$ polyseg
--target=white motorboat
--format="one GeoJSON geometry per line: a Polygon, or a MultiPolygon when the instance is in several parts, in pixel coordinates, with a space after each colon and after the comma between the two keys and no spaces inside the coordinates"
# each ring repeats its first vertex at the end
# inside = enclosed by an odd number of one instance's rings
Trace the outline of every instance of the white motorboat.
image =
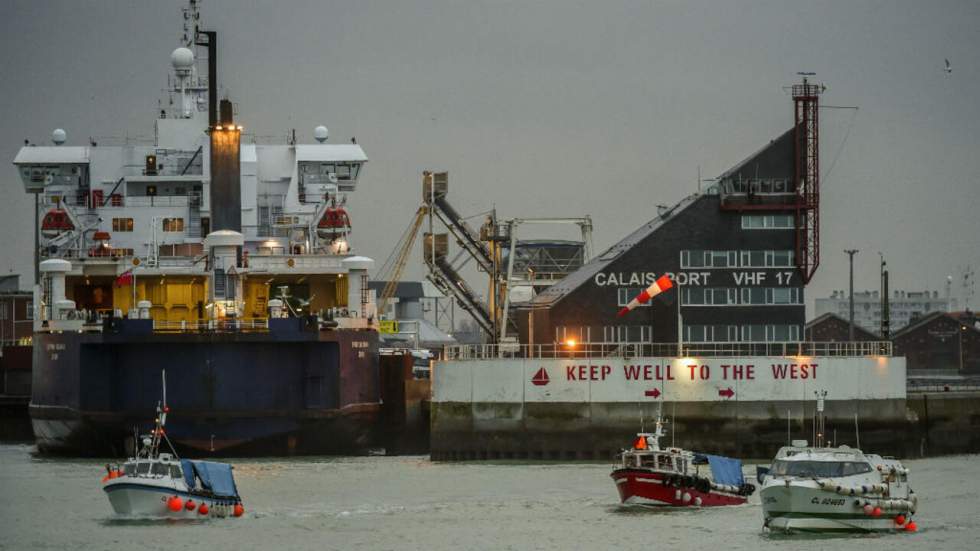
{"type": "MultiPolygon", "coordinates": [[[[163,403],[157,405],[157,415],[152,433],[141,437],[136,454],[121,465],[107,465],[107,474],[102,478],[103,488],[115,513],[122,515],[180,518],[239,517],[245,513],[234,479],[231,465],[217,462],[188,460],[178,458],[164,430],[169,409],[166,405],[165,389],[163,403]],[[165,442],[170,449],[171,453],[160,453],[160,445],[165,442]]],[[[166,385],[164,372],[163,376],[164,390],[166,385]]]]}
{"type": "Polygon", "coordinates": [[[764,515],[764,527],[774,531],[857,531],[861,532],[882,531],[914,531],[918,528],[912,518],[917,508],[917,498],[908,483],[909,470],[897,460],[864,453],[858,449],[842,445],[838,447],[809,447],[806,441],[793,441],[793,445],[784,447],[779,450],[768,472],[760,475],[762,504],[764,515]]]}

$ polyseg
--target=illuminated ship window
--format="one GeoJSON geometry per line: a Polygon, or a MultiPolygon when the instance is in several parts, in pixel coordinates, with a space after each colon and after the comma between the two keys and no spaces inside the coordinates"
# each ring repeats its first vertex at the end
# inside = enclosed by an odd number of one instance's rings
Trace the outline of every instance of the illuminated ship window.
{"type": "Polygon", "coordinates": [[[184,232],[184,222],[183,218],[163,218],[163,232],[184,232]]]}
{"type": "Polygon", "coordinates": [[[134,227],[134,223],[132,218],[112,218],[112,228],[114,232],[132,232],[134,227]]]}

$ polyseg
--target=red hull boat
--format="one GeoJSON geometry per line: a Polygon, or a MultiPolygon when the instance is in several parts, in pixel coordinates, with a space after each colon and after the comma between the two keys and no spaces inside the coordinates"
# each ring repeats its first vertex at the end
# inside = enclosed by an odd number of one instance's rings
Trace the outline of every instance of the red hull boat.
{"type": "Polygon", "coordinates": [[[678,448],[660,449],[659,439],[663,434],[663,422],[658,419],[655,433],[639,433],[632,448],[621,453],[621,464],[611,473],[622,503],[693,507],[736,505],[745,503],[756,488],[752,485],[745,483],[741,471],[741,462],[735,459],[696,453],[678,448]],[[701,472],[701,465],[710,465],[710,475],[701,472]]]}

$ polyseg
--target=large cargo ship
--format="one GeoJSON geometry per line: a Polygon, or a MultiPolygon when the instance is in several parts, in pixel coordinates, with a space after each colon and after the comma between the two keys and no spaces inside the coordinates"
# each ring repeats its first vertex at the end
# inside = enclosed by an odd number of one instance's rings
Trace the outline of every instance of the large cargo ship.
{"type": "Polygon", "coordinates": [[[183,12],[183,39],[171,55],[172,74],[156,115],[154,139],[147,144],[128,139],[115,145],[91,139],[83,146],[67,146],[65,131],[55,130],[52,146],[24,145],[14,160],[26,192],[35,194],[37,209],[35,236],[41,284],[35,288],[34,367],[30,414],[39,450],[83,455],[122,454],[136,426],[145,424],[157,402],[161,369],[166,369],[174,392],[168,434],[180,451],[194,455],[358,452],[368,449],[379,406],[377,339],[374,303],[366,282],[373,260],[353,254],[346,194],[356,190],[367,156],[357,143],[330,144],[326,127],[316,126],[313,145],[296,143],[295,132],[277,144],[266,144],[245,134],[228,100],[217,101],[217,33],[200,29],[199,1],[191,0],[183,12]]]}

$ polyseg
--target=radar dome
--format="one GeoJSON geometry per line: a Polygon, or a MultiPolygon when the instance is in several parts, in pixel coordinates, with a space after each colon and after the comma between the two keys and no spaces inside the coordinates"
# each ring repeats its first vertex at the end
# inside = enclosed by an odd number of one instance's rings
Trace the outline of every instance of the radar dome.
{"type": "Polygon", "coordinates": [[[314,138],[320,143],[322,143],[328,139],[328,130],[326,126],[321,125],[314,128],[314,138]]]}
{"type": "Polygon", "coordinates": [[[171,56],[171,63],[175,70],[180,71],[189,71],[194,62],[194,55],[192,51],[185,47],[179,47],[172,52],[171,56]]]}
{"type": "Polygon", "coordinates": [[[66,140],[67,136],[65,130],[60,128],[56,128],[52,133],[52,141],[57,145],[63,144],[66,140]]]}

